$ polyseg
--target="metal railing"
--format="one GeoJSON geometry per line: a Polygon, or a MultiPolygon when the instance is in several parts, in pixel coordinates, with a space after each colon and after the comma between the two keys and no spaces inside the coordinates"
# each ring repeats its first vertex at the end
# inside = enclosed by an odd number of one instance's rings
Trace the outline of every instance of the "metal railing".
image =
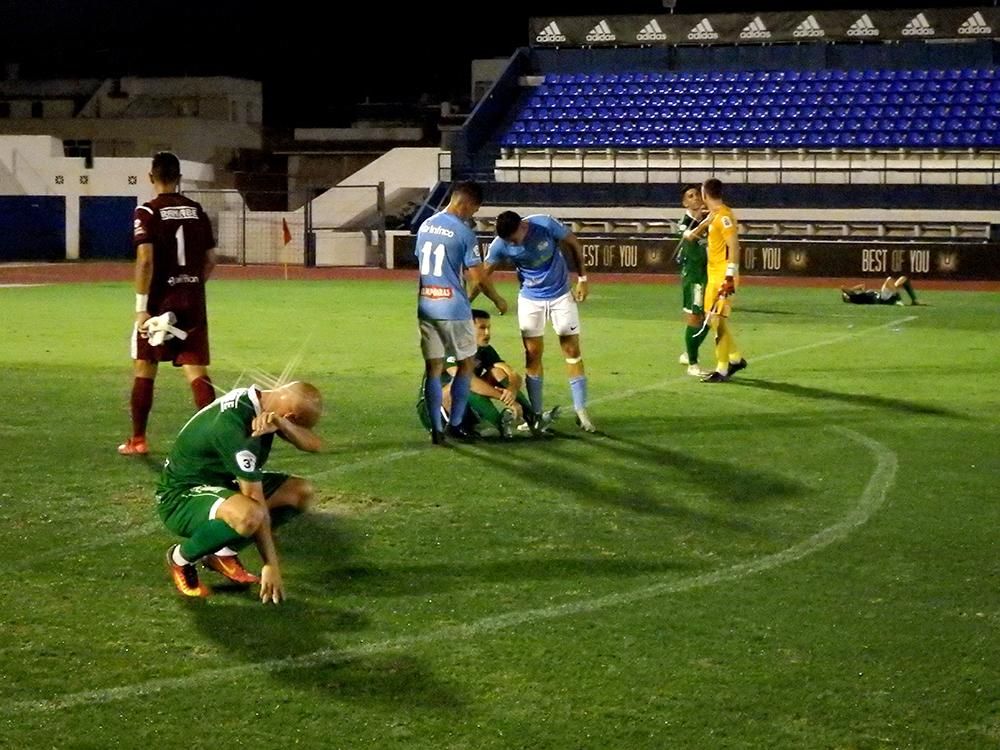
{"type": "Polygon", "coordinates": [[[503,152],[495,165],[494,180],[508,182],[557,183],[683,183],[715,176],[734,183],[803,184],[913,184],[1000,185],[1000,152],[844,150],[821,151],[799,150],[738,150],[566,149],[520,150],[503,152]]]}

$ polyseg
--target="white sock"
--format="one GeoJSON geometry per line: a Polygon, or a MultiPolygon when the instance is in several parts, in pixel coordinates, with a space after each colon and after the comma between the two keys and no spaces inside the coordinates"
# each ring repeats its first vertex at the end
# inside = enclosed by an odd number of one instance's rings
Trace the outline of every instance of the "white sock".
{"type": "Polygon", "coordinates": [[[192,563],[181,556],[180,551],[180,545],[175,545],[172,552],[172,559],[175,564],[183,566],[186,565],[191,565],[192,563]]]}
{"type": "Polygon", "coordinates": [[[224,547],[213,553],[217,556],[222,557],[237,556],[238,552],[228,547],[224,547]]]}

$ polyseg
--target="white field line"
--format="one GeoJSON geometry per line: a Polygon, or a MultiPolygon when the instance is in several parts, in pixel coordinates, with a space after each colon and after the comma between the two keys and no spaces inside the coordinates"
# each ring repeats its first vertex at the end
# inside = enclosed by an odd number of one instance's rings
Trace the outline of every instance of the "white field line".
{"type": "Polygon", "coordinates": [[[128,685],[76,692],[48,699],[13,701],[0,705],[0,714],[10,717],[25,713],[49,713],[84,706],[141,698],[169,690],[188,690],[206,684],[218,684],[256,675],[335,664],[373,655],[403,650],[434,642],[476,638],[516,627],[620,606],[724,583],[737,582],[749,576],[768,571],[802,559],[848,537],[853,531],[866,523],[885,504],[887,493],[895,479],[898,463],[896,454],[886,446],[864,435],[842,427],[831,427],[832,431],[864,447],[873,455],[876,465],[855,506],[842,519],[794,545],[776,553],[759,557],[719,570],[590,599],[583,599],[549,607],[533,608],[486,617],[467,623],[443,627],[423,633],[366,643],[344,649],[328,648],[300,656],[269,660],[232,667],[205,670],[180,677],[154,679],[128,685]]]}

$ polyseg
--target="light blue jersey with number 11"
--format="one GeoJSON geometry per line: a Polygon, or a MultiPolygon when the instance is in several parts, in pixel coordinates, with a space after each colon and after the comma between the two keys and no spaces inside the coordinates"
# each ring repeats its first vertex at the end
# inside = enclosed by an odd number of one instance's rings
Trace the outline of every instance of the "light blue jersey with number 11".
{"type": "Polygon", "coordinates": [[[472,267],[481,264],[476,235],[460,218],[443,210],[424,221],[417,234],[415,252],[420,272],[418,307],[418,317],[427,320],[471,320],[471,307],[463,281],[463,267],[472,267]]]}

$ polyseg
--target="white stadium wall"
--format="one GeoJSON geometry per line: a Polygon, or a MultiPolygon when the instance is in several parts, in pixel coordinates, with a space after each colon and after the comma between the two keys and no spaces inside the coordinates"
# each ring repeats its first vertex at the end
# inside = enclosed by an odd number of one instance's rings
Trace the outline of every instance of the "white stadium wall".
{"type": "MultiPolygon", "coordinates": [[[[64,157],[61,140],[43,135],[21,135],[17,136],[0,136],[0,195],[17,196],[64,196],[66,208],[66,259],[80,258],[80,200],[85,197],[100,196],[134,197],[139,204],[154,197],[148,177],[151,160],[147,158],[94,158],[90,167],[83,158],[64,157]]],[[[214,169],[206,164],[182,160],[183,189],[206,187],[214,182],[214,169]]]]}

